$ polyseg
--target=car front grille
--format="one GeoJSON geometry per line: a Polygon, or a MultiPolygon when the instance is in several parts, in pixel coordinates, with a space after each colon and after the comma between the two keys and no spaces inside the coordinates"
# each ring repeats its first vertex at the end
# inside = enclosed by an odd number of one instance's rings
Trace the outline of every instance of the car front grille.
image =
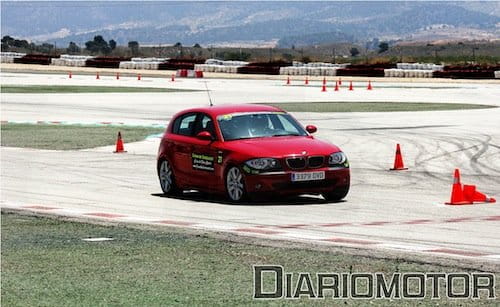
{"type": "Polygon", "coordinates": [[[322,166],[323,166],[324,161],[324,157],[322,156],[312,156],[308,158],[308,166],[311,168],[318,168],[322,166]]]}
{"type": "Polygon", "coordinates": [[[306,158],[304,157],[290,157],[292,158],[287,158],[286,161],[287,165],[292,169],[302,169],[306,167],[306,158]]]}
{"type": "Polygon", "coordinates": [[[311,156],[309,157],[292,157],[286,158],[286,163],[289,168],[295,170],[307,168],[318,168],[324,165],[324,157],[322,156],[311,156]]]}

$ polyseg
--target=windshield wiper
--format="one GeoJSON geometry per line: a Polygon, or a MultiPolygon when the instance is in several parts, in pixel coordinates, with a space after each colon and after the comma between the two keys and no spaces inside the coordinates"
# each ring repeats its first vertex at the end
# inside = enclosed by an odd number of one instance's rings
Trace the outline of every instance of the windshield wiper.
{"type": "Polygon", "coordinates": [[[255,137],[239,137],[241,138],[236,138],[228,140],[229,141],[239,140],[250,139],[257,138],[255,137]]]}
{"type": "Polygon", "coordinates": [[[276,137],[287,136],[300,136],[300,134],[293,133],[295,134],[276,134],[272,135],[272,137],[276,137]]]}

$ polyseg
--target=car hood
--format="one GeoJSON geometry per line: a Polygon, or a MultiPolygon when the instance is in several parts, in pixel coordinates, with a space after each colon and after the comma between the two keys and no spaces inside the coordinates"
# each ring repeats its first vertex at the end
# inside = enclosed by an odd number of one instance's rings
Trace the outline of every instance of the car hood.
{"type": "Polygon", "coordinates": [[[263,138],[245,139],[225,142],[225,147],[229,150],[256,157],[278,157],[296,155],[328,155],[334,152],[341,151],[338,147],[332,144],[307,136],[283,136],[279,137],[269,137],[263,138]]]}

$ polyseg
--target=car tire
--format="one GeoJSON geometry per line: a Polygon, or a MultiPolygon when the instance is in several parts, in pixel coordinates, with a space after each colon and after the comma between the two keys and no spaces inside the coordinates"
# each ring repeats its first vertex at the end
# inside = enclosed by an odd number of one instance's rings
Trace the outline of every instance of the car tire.
{"type": "Polygon", "coordinates": [[[225,181],[226,193],[229,200],[233,202],[240,202],[246,199],[246,191],[243,174],[239,168],[235,166],[231,166],[226,173],[225,177],[225,181]]]}
{"type": "Polygon", "coordinates": [[[325,199],[325,200],[333,202],[337,202],[341,200],[346,197],[349,191],[350,186],[348,185],[342,187],[334,189],[332,191],[325,193],[322,194],[322,195],[325,199]]]}
{"type": "Polygon", "coordinates": [[[158,164],[158,175],[160,183],[162,190],[165,195],[173,195],[177,193],[178,192],[178,188],[175,183],[175,181],[172,164],[167,160],[161,160],[158,164]]]}

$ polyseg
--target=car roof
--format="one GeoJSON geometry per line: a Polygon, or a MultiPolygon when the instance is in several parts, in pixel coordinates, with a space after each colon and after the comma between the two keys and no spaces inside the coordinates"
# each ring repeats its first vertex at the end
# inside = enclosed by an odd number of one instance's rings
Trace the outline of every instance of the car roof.
{"type": "Polygon", "coordinates": [[[200,112],[208,114],[214,117],[221,115],[233,113],[256,112],[283,112],[283,110],[279,108],[271,106],[258,104],[230,104],[226,105],[220,105],[209,107],[194,108],[185,110],[177,114],[182,114],[196,112],[200,112]]]}

